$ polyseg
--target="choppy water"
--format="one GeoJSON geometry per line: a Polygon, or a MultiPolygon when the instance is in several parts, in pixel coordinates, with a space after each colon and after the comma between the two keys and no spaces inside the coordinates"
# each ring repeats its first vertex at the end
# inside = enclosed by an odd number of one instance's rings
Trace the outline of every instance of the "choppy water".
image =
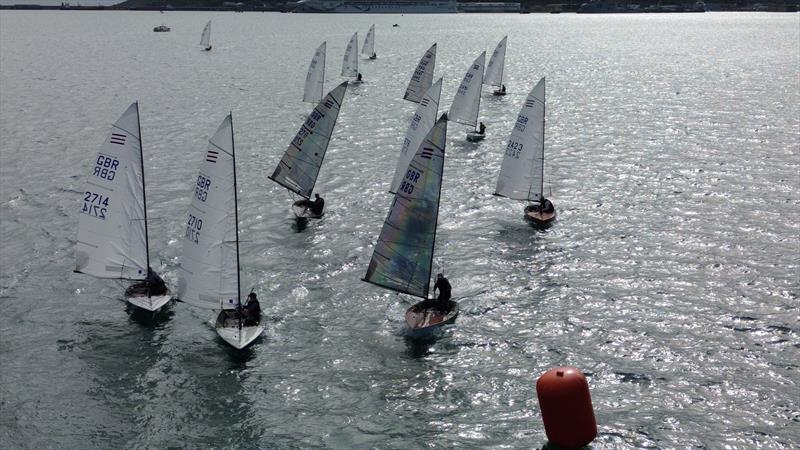
{"type": "Polygon", "coordinates": [[[800,326],[798,300],[800,289],[800,23],[796,14],[598,15],[326,16],[252,13],[0,12],[0,258],[0,448],[102,448],[125,447],[534,448],[546,442],[535,392],[535,378],[552,366],[572,364],[588,374],[600,433],[596,448],[797,448],[800,444],[800,326]],[[264,339],[240,355],[216,339],[206,312],[178,303],[154,321],[131,312],[121,300],[124,284],[72,274],[79,197],[90,162],[111,123],[137,98],[140,105],[155,265],[174,286],[181,247],[181,224],[207,139],[230,109],[233,113],[238,157],[243,283],[256,288],[270,321],[264,339]],[[385,194],[413,105],[400,99],[417,60],[432,42],[438,42],[437,76],[446,76],[441,105],[446,109],[468,64],[483,50],[490,52],[503,34],[509,34],[506,98],[483,97],[482,114],[490,135],[480,145],[464,142],[464,127],[451,123],[435,263],[447,272],[463,309],[457,324],[431,347],[412,346],[402,338],[402,313],[412,300],[360,282],[391,199],[385,194]],[[337,81],[343,50],[352,31],[363,33],[376,23],[378,61],[360,60],[367,84],[349,89],[318,186],[329,204],[326,217],[299,232],[293,225],[289,196],[267,178],[311,106],[299,102],[309,58],[321,40],[328,40],[328,87],[337,81]],[[534,232],[521,218],[522,205],[492,196],[505,141],[526,93],[542,75],[547,77],[547,178],[560,219],[547,233],[534,232]],[[206,20],[213,19],[212,53],[199,51],[199,34],[206,20]],[[161,22],[173,27],[169,34],[150,31],[161,22]]]}

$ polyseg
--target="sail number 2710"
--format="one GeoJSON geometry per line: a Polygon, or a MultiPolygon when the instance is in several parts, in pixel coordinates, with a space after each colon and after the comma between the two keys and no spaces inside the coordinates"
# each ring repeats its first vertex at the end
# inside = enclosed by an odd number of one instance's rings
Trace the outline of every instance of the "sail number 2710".
{"type": "Polygon", "coordinates": [[[186,227],[185,238],[192,242],[199,244],[199,238],[203,223],[203,220],[191,214],[189,214],[186,227]]]}

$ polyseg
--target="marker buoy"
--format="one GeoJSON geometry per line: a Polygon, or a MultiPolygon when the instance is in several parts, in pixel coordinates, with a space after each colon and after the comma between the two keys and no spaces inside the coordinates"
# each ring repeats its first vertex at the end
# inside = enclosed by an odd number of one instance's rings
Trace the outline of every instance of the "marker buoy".
{"type": "Polygon", "coordinates": [[[587,380],[582,372],[578,368],[566,366],[552,369],[548,371],[539,378],[536,385],[537,394],[547,437],[550,443],[567,448],[578,448],[588,444],[597,436],[597,429],[587,380]]]}

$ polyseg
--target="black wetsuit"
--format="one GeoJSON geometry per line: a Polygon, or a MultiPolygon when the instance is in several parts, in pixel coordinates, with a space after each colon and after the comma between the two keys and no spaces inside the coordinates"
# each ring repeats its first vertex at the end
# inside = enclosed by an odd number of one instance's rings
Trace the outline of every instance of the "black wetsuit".
{"type": "Polygon", "coordinates": [[[439,291],[439,296],[437,297],[437,301],[439,304],[446,305],[451,297],[451,286],[447,278],[442,277],[437,280],[434,286],[434,291],[438,289],[439,291]]]}
{"type": "Polygon", "coordinates": [[[258,324],[260,320],[261,309],[258,300],[249,300],[247,304],[244,309],[245,324],[249,326],[253,326],[258,324]]]}
{"type": "Polygon", "coordinates": [[[318,197],[312,202],[310,202],[309,208],[313,214],[319,215],[323,213],[324,208],[324,200],[322,197],[318,197]]]}
{"type": "Polygon", "coordinates": [[[164,295],[169,291],[163,279],[149,267],[148,269],[148,274],[146,279],[141,282],[129,286],[126,290],[126,295],[131,296],[157,296],[164,295]]]}

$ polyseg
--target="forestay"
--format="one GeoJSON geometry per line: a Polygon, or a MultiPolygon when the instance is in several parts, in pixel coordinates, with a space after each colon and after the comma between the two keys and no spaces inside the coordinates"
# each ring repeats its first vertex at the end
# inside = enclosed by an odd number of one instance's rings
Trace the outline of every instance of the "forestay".
{"type": "Polygon", "coordinates": [[[543,190],[544,135],[545,91],[545,81],[543,77],[529,94],[519,114],[509,139],[497,184],[495,195],[507,197],[512,199],[537,201],[541,199],[543,190]]]}
{"type": "Polygon", "coordinates": [[[238,237],[235,178],[235,164],[232,119],[228,114],[210,141],[194,187],[192,199],[185,224],[182,258],[179,270],[178,297],[184,301],[195,306],[210,309],[235,309],[240,301],[238,254],[238,237]]]}
{"type": "Polygon", "coordinates": [[[148,263],[143,169],[139,122],[138,103],[133,103],[113,125],[92,165],[92,174],[88,177],[82,197],[79,219],[78,241],[76,248],[76,271],[101,278],[117,278],[139,280],[146,278],[148,263]]]}
{"type": "Polygon", "coordinates": [[[500,87],[502,85],[504,65],[506,50],[507,36],[505,36],[498,44],[493,53],[487,65],[483,84],[500,87]]]}
{"type": "Polygon", "coordinates": [[[373,24],[368,31],[367,35],[366,35],[362,50],[362,54],[369,56],[371,56],[374,52],[375,29],[375,25],[373,24]]]}
{"type": "Polygon", "coordinates": [[[286,150],[274,172],[269,178],[290,190],[306,198],[310,197],[314,187],[338,116],[348,83],[346,80],[331,91],[312,111],[286,150]]]}
{"type": "Polygon", "coordinates": [[[358,41],[357,32],[351,37],[344,54],[341,75],[347,77],[356,77],[358,73],[358,41]]]}
{"type": "Polygon", "coordinates": [[[326,42],[323,42],[316,50],[310,64],[305,84],[303,102],[317,103],[322,99],[323,95],[324,79],[326,56],[326,42]]]}
{"type": "Polygon", "coordinates": [[[388,289],[424,298],[428,295],[437,223],[445,150],[447,126],[447,115],[442,115],[418,149],[407,169],[405,177],[393,201],[377,242],[366,274],[363,280],[388,289]]]}
{"type": "Polygon", "coordinates": [[[431,87],[434,74],[437,45],[435,42],[426,52],[419,62],[411,78],[404,96],[404,99],[412,102],[419,103],[425,94],[431,87]]]}
{"type": "Polygon", "coordinates": [[[482,85],[484,72],[485,56],[485,52],[482,52],[480,56],[475,60],[466,73],[456,93],[448,115],[451,121],[474,127],[477,125],[477,121],[479,110],[482,85]]]}
{"type": "Polygon", "coordinates": [[[205,47],[208,47],[210,43],[211,23],[210,19],[205,26],[202,33],[201,38],[200,44],[205,47]]]}
{"type": "Polygon", "coordinates": [[[396,193],[404,177],[409,164],[419,146],[435,123],[439,104],[442,82],[441,77],[427,92],[420,102],[410,124],[401,148],[395,173],[390,189],[390,193],[396,193]]]}

